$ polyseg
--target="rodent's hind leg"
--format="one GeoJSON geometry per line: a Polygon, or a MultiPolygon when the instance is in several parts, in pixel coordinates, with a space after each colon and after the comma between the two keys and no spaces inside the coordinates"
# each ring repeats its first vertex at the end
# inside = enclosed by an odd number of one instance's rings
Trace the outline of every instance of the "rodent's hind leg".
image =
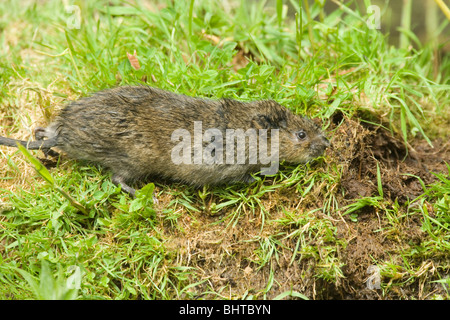
{"type": "MultiPolygon", "coordinates": [[[[46,133],[46,129],[41,127],[36,127],[33,131],[35,138],[38,141],[44,140],[44,138],[48,137],[46,133]]],[[[47,149],[42,149],[42,151],[44,154],[45,158],[47,158],[49,156],[57,158],[60,154],[57,152],[49,148],[47,149]]]]}
{"type": "Polygon", "coordinates": [[[119,186],[120,185],[123,191],[124,191],[131,195],[134,199],[136,190],[126,184],[124,179],[122,176],[115,174],[113,174],[112,178],[112,182],[117,186],[119,186]]]}
{"type": "Polygon", "coordinates": [[[46,137],[47,137],[46,133],[46,129],[41,127],[36,127],[33,131],[34,135],[36,140],[42,140],[46,137]]]}

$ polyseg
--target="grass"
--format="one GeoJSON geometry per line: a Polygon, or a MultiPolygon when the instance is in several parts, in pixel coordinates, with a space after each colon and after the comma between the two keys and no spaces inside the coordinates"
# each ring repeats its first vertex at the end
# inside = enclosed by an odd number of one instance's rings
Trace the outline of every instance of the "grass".
{"type": "MultiPolygon", "coordinates": [[[[340,159],[336,148],[305,166],[283,166],[277,176],[258,178],[251,184],[198,189],[179,184],[150,181],[133,200],[112,184],[108,172],[94,165],[61,158],[54,169],[34,171],[32,158],[15,149],[1,147],[0,154],[0,299],[197,299],[202,298],[229,299],[336,298],[369,296],[373,298],[448,299],[450,186],[448,170],[436,172],[432,184],[421,181],[422,195],[402,201],[390,197],[382,160],[371,180],[375,191],[366,196],[350,197],[343,186],[346,166],[352,166],[353,159],[340,159]],[[381,288],[366,289],[366,269],[373,264],[380,269],[381,288]],[[154,189],[159,202],[155,205],[150,195],[154,189]]],[[[348,141],[347,149],[356,144],[357,138],[345,124],[376,124],[410,146],[421,140],[433,145],[449,139],[450,56],[444,52],[436,73],[435,46],[421,43],[411,32],[404,34],[401,49],[389,45],[385,35],[367,27],[365,9],[344,4],[326,14],[319,0],[309,5],[301,1],[248,2],[194,1],[129,1],[73,1],[81,16],[79,28],[70,28],[77,20],[76,11],[67,12],[61,1],[51,0],[43,2],[6,0],[0,4],[0,135],[28,139],[35,125],[45,126],[65,103],[101,89],[128,84],[147,84],[187,95],[217,98],[225,97],[243,100],[274,99],[292,110],[319,120],[333,142],[348,141]],[[126,55],[135,51],[141,68],[133,69],[126,55]],[[288,2],[296,16],[288,18],[288,2]]]]}

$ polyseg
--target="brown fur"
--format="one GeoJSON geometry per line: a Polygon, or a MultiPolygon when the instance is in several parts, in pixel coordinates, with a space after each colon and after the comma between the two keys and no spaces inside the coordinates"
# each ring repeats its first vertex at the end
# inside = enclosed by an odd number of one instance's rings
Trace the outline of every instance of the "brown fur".
{"type": "MultiPolygon", "coordinates": [[[[171,158],[171,151],[180,142],[170,139],[174,129],[185,129],[193,135],[194,121],[202,121],[203,132],[209,128],[218,128],[225,135],[226,129],[268,129],[269,135],[272,129],[279,129],[279,159],[291,163],[304,163],[322,154],[329,143],[315,124],[310,120],[294,114],[274,101],[241,102],[229,99],[211,100],[195,98],[145,86],[134,87],[122,87],[101,91],[89,97],[83,98],[66,106],[51,124],[45,129],[39,128],[35,131],[37,140],[30,143],[18,141],[30,149],[49,149],[55,147],[65,152],[70,157],[99,163],[113,172],[113,182],[120,185],[126,191],[134,195],[134,189],[127,185],[154,175],[198,186],[248,180],[249,174],[261,170],[261,163],[251,164],[247,161],[243,164],[174,164],[171,158]],[[299,139],[297,133],[302,130],[306,133],[305,139],[299,139]]],[[[16,140],[0,137],[0,144],[14,146],[16,140]]],[[[246,146],[247,159],[252,146],[246,146]]]]}

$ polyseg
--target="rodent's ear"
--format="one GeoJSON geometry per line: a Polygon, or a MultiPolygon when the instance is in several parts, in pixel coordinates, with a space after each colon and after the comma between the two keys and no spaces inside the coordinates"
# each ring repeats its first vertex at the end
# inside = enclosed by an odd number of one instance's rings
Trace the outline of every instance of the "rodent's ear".
{"type": "Polygon", "coordinates": [[[254,116],[253,121],[256,125],[258,127],[266,129],[279,129],[286,128],[287,126],[287,119],[284,117],[280,115],[275,115],[275,116],[264,114],[259,114],[259,115],[254,116]]]}

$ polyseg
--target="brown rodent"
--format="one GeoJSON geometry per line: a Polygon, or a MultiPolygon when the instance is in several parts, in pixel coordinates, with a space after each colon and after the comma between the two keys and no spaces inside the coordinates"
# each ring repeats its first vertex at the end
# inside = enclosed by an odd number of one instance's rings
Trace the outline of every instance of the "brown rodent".
{"type": "Polygon", "coordinates": [[[157,176],[198,186],[250,180],[250,175],[268,166],[267,157],[265,163],[258,152],[264,149],[259,144],[265,137],[272,163],[278,159],[290,163],[304,163],[323,154],[329,143],[317,125],[309,119],[296,115],[276,102],[270,100],[243,102],[229,99],[211,100],[190,97],[146,86],[129,86],[101,91],[67,105],[47,128],[36,128],[35,135],[37,140],[29,142],[0,137],[0,145],[13,146],[20,143],[30,149],[41,149],[47,153],[52,148],[60,149],[72,158],[92,161],[112,170],[112,182],[134,196],[135,190],[128,185],[151,176],[157,176]],[[256,133],[256,140],[249,134],[240,141],[237,132],[256,133]]]}

